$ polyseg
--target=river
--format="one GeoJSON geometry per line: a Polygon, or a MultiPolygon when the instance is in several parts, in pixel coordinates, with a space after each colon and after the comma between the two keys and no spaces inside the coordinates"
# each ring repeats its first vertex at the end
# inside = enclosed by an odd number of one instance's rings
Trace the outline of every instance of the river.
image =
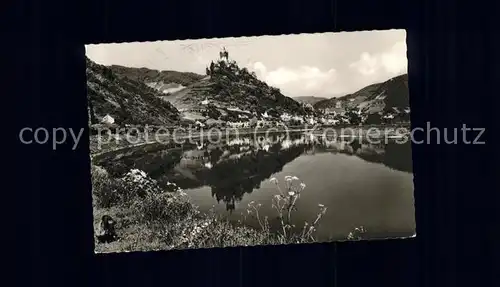
{"type": "MultiPolygon", "coordinates": [[[[308,135],[298,134],[287,137],[277,134],[268,136],[242,136],[213,143],[200,139],[195,143],[170,146],[148,145],[123,153],[101,156],[97,161],[115,175],[119,175],[133,167],[143,170],[160,183],[174,182],[186,191],[201,211],[206,212],[213,208],[217,214],[236,222],[245,217],[248,204],[253,201],[262,204],[259,215],[268,217],[273,228],[277,223],[277,215],[271,206],[273,196],[278,194],[276,186],[268,180],[275,177],[283,188],[284,176],[297,176],[306,186],[297,204],[297,209],[293,214],[293,221],[298,227],[315,219],[321,204],[328,208],[319,225],[316,236],[318,241],[342,240],[356,227],[363,226],[366,231],[365,237],[372,238],[405,237],[415,235],[412,164],[410,143],[398,143],[393,140],[372,145],[362,140],[349,143],[339,140],[332,142],[320,137],[312,138],[308,135]]],[[[257,221],[247,217],[246,224],[257,227],[257,221]]]]}

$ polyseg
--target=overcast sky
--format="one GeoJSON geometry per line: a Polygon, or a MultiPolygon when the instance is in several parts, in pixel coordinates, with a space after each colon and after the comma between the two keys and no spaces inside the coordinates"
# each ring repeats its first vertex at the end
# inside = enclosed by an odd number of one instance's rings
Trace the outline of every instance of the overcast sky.
{"type": "Polygon", "coordinates": [[[86,45],[87,56],[95,62],[105,65],[115,64],[131,67],[144,67],[160,70],[186,71],[205,74],[205,68],[211,61],[218,59],[221,46],[225,46],[229,53],[229,58],[235,60],[240,67],[246,67],[271,86],[279,87],[285,96],[322,96],[326,97],[339,96],[354,92],[370,84],[384,81],[390,78],[407,72],[406,43],[406,30],[387,30],[383,31],[374,31],[268,36],[189,40],[86,45]]]}

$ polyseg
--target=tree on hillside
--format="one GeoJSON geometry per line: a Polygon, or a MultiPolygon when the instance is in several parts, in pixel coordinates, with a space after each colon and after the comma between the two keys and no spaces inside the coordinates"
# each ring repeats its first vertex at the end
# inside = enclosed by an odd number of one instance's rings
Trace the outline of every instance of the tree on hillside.
{"type": "Polygon", "coordinates": [[[103,73],[104,77],[111,81],[115,80],[116,79],[115,76],[111,70],[112,69],[105,68],[104,70],[103,68],[103,73]]]}
{"type": "Polygon", "coordinates": [[[372,125],[377,125],[382,123],[381,116],[381,115],[377,113],[373,113],[368,115],[365,121],[365,124],[372,125]]]}
{"type": "Polygon", "coordinates": [[[217,120],[221,116],[221,112],[212,104],[209,104],[206,109],[202,113],[202,115],[209,118],[215,119],[217,120]]]}
{"type": "Polygon", "coordinates": [[[346,111],[346,115],[349,120],[350,124],[355,125],[356,125],[360,124],[362,119],[360,113],[359,115],[358,111],[353,108],[351,108],[346,111]]]}
{"type": "Polygon", "coordinates": [[[405,112],[401,113],[400,112],[400,116],[399,114],[401,121],[406,122],[410,122],[410,114],[408,113],[403,113],[405,112]]]}
{"type": "Polygon", "coordinates": [[[223,61],[219,61],[218,63],[221,70],[225,70],[226,68],[226,63],[223,61]]]}
{"type": "Polygon", "coordinates": [[[314,111],[314,109],[312,105],[308,103],[302,103],[302,106],[305,112],[308,113],[313,113],[314,111]]]}
{"type": "Polygon", "coordinates": [[[212,60],[211,62],[209,70],[210,68],[210,74],[213,74],[215,66],[214,62],[212,60]]]}
{"type": "Polygon", "coordinates": [[[280,115],[278,111],[275,110],[277,109],[272,108],[268,110],[267,113],[270,116],[276,118],[278,118],[280,115]]]}
{"type": "Polygon", "coordinates": [[[274,94],[280,94],[281,92],[279,88],[275,87],[271,87],[271,93],[274,94]]]}
{"type": "Polygon", "coordinates": [[[239,71],[239,69],[236,62],[234,61],[228,61],[228,66],[230,71],[236,73],[240,72],[239,71]]]}
{"type": "Polygon", "coordinates": [[[91,124],[94,124],[98,122],[94,112],[94,108],[91,100],[90,97],[87,97],[88,107],[89,120],[91,124]]]}

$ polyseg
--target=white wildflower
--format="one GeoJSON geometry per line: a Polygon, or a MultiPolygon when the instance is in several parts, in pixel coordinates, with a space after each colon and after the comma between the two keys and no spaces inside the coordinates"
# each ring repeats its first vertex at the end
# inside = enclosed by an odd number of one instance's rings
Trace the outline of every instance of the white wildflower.
{"type": "Polygon", "coordinates": [[[295,192],[291,191],[287,193],[291,196],[294,196],[295,194],[295,192]]]}
{"type": "Polygon", "coordinates": [[[324,207],[324,205],[322,204],[318,204],[319,207],[324,207]]]}
{"type": "Polygon", "coordinates": [[[285,180],[288,182],[292,181],[293,177],[292,179],[292,176],[285,176],[285,180]]]}
{"type": "Polygon", "coordinates": [[[306,184],[305,183],[301,183],[300,186],[303,190],[306,186],[306,184]]]}
{"type": "Polygon", "coordinates": [[[293,175],[292,180],[298,180],[300,179],[296,176],[294,176],[293,175]]]}
{"type": "Polygon", "coordinates": [[[278,180],[274,177],[269,180],[271,183],[277,184],[278,182],[278,180]]]}

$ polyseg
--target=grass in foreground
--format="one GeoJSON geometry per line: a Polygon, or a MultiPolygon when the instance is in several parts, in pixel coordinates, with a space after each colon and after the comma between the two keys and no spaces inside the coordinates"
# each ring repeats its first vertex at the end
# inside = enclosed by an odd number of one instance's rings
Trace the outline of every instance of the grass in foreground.
{"type": "MultiPolygon", "coordinates": [[[[160,188],[156,181],[150,178],[143,172],[139,170],[132,170],[121,178],[113,178],[103,168],[92,165],[92,172],[94,220],[94,226],[98,227],[103,215],[108,215],[115,219],[118,239],[109,243],[99,243],[96,239],[95,252],[117,252],[163,250],[193,248],[208,248],[221,247],[267,245],[315,242],[314,234],[322,216],[326,213],[326,207],[319,205],[318,218],[312,223],[306,223],[303,228],[297,229],[292,222],[295,205],[305,187],[296,177],[285,177],[285,186],[283,190],[275,178],[271,179],[276,185],[280,193],[273,200],[273,207],[277,212],[281,227],[280,231],[276,233],[271,232],[267,218],[262,218],[259,213],[260,204],[250,203],[247,211],[248,215],[256,218],[260,225],[261,229],[255,229],[241,225],[234,224],[218,216],[214,212],[202,213],[190,201],[188,196],[178,187],[173,183],[169,183],[166,188],[160,188]]],[[[349,239],[359,239],[352,234],[349,239]]]]}

